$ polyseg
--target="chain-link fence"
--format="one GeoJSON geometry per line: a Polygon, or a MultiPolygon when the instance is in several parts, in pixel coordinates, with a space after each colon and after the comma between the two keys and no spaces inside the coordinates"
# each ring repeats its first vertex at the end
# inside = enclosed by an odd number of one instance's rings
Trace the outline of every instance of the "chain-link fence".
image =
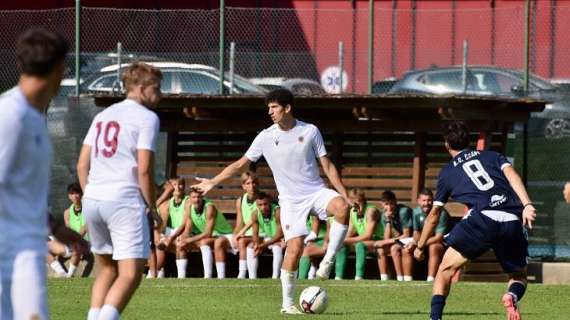
{"type": "MultiPolygon", "coordinates": [[[[300,94],[340,93],[367,94],[371,84],[374,93],[405,92],[458,93],[517,96],[521,94],[525,56],[526,6],[521,2],[461,2],[377,1],[372,21],[367,2],[339,3],[336,10],[317,3],[308,9],[224,8],[224,47],[225,93],[261,94],[264,87],[285,86],[300,94]],[[235,73],[232,83],[230,73],[231,65],[235,73]]],[[[165,92],[218,94],[219,90],[220,32],[220,10],[135,10],[96,8],[82,8],[80,17],[81,67],[81,92],[113,90],[116,84],[117,42],[122,44],[121,60],[126,63],[135,59],[173,63],[162,65],[166,75],[162,85],[165,92]]],[[[533,3],[529,20],[529,66],[531,71],[544,78],[531,77],[529,91],[531,96],[553,101],[547,109],[529,122],[528,183],[531,194],[539,206],[540,218],[531,234],[532,256],[558,259],[569,258],[570,208],[563,202],[561,192],[570,165],[565,156],[566,145],[570,146],[570,97],[565,78],[570,79],[570,60],[566,59],[570,44],[565,33],[570,25],[570,7],[542,1],[533,3]],[[550,84],[555,78],[557,86],[550,84]]],[[[65,186],[75,179],[75,164],[83,137],[97,108],[87,99],[80,99],[79,108],[68,108],[68,95],[74,92],[75,55],[70,53],[63,87],[48,112],[48,125],[54,143],[55,155],[50,202],[54,213],[62,212],[67,205],[65,186]]],[[[75,46],[75,9],[67,9],[35,11],[3,11],[0,38],[0,89],[5,90],[16,84],[18,75],[15,65],[14,49],[16,36],[31,26],[41,26],[61,33],[75,46]]],[[[509,141],[509,150],[520,172],[522,168],[522,134],[516,130],[509,141]]],[[[158,171],[163,172],[165,157],[165,143],[160,143],[158,171]]]]}

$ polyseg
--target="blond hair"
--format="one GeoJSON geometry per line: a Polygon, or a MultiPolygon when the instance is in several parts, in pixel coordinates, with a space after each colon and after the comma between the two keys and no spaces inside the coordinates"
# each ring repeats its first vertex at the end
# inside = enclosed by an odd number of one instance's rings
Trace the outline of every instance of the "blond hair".
{"type": "Polygon", "coordinates": [[[122,79],[124,87],[127,92],[131,91],[135,86],[140,85],[147,86],[153,84],[162,80],[162,75],[161,71],[157,68],[143,62],[137,61],[126,68],[122,75],[122,79]]]}
{"type": "Polygon", "coordinates": [[[252,171],[245,171],[247,172],[243,172],[240,177],[241,179],[241,183],[244,184],[247,180],[251,178],[253,182],[254,181],[258,181],[258,177],[256,173],[252,171]]]}
{"type": "Polygon", "coordinates": [[[354,188],[349,190],[349,196],[356,197],[360,199],[366,199],[365,191],[362,189],[358,188],[354,188]]]}

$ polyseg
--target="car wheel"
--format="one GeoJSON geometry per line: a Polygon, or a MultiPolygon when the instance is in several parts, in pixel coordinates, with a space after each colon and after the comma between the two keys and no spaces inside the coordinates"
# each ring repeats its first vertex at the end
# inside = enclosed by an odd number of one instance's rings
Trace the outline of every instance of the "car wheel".
{"type": "Polygon", "coordinates": [[[566,119],[551,119],[546,125],[544,129],[544,134],[545,138],[550,139],[558,139],[570,136],[570,121],[566,119]]]}

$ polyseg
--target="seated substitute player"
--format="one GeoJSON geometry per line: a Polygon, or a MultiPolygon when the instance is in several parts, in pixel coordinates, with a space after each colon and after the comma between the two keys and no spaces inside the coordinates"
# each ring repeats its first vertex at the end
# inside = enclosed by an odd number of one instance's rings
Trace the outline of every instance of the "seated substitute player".
{"type": "MultiPolygon", "coordinates": [[[[184,222],[185,208],[189,198],[185,194],[185,180],[181,178],[175,178],[168,181],[172,188],[172,197],[160,205],[159,210],[162,221],[166,222],[163,232],[165,237],[159,242],[157,255],[161,256],[157,259],[163,263],[165,251],[169,251],[175,253],[176,257],[177,275],[178,278],[185,278],[188,261],[187,258],[187,252],[178,248],[176,244],[177,237],[184,237],[188,235],[184,231],[185,227],[184,222]]],[[[159,270],[163,268],[162,264],[158,266],[159,270]]]]}
{"type": "Polygon", "coordinates": [[[325,221],[321,221],[317,216],[309,215],[307,223],[307,229],[311,230],[304,240],[305,247],[299,263],[299,273],[298,275],[299,279],[314,279],[319,258],[323,257],[325,255],[328,244],[328,240],[331,218],[329,218],[325,221]]]}
{"type": "MultiPolygon", "coordinates": [[[[256,199],[259,192],[258,187],[258,179],[256,173],[249,171],[245,171],[241,176],[242,189],[246,192],[236,200],[236,223],[234,229],[234,234],[237,234],[245,225],[250,224],[252,217],[257,210],[256,203],[256,199]]],[[[239,270],[238,279],[245,279],[249,272],[249,279],[254,279],[257,277],[252,275],[253,272],[256,276],[257,266],[254,264],[257,259],[255,257],[252,246],[248,245],[252,242],[252,228],[247,228],[242,236],[237,239],[239,254],[239,270]]]]}
{"type": "MultiPolygon", "coordinates": [[[[442,209],[441,215],[437,226],[434,233],[427,239],[426,246],[429,248],[427,281],[431,282],[434,280],[442,258],[445,251],[445,247],[443,243],[444,236],[449,231],[449,227],[448,223],[449,219],[449,213],[444,209],[442,209]]],[[[414,240],[405,246],[405,248],[408,252],[412,253],[416,246],[421,234],[425,220],[427,217],[433,206],[433,192],[428,188],[420,190],[417,201],[418,206],[413,209],[413,227],[414,231],[413,236],[414,240]]]]}
{"type": "MultiPolygon", "coordinates": [[[[216,207],[212,201],[204,198],[202,193],[194,188],[190,188],[190,201],[187,202],[184,218],[184,222],[185,228],[176,232],[185,232],[188,236],[180,237],[176,244],[179,250],[187,250],[198,247],[201,252],[204,271],[204,278],[211,278],[213,273],[212,266],[212,247],[214,247],[216,254],[216,269],[218,278],[221,279],[225,278],[225,251],[228,247],[224,247],[225,243],[219,242],[218,239],[225,239],[229,245],[232,243],[232,228],[222,213],[216,207]],[[221,249],[224,251],[220,254],[221,249]],[[191,233],[195,235],[189,236],[191,233]]],[[[236,251],[233,246],[231,248],[236,251]]]]}
{"type": "Polygon", "coordinates": [[[450,196],[455,201],[465,204],[469,210],[465,218],[458,223],[445,238],[444,242],[449,246],[443,258],[434,282],[430,316],[432,320],[442,319],[443,310],[453,274],[468,261],[476,258],[490,249],[493,250],[503,269],[509,275],[508,292],[501,298],[509,320],[520,320],[518,305],[526,290],[528,243],[524,226],[531,228],[536,216],[536,211],[519,176],[504,156],[492,151],[476,151],[469,149],[469,131],[464,122],[452,121],[444,125],[444,137],[445,145],[452,159],[441,171],[438,178],[437,191],[433,207],[426,221],[414,254],[417,259],[423,259],[425,247],[437,224],[445,203],[450,196]]]}
{"type": "MultiPolygon", "coordinates": [[[[69,208],[64,211],[64,219],[66,227],[67,227],[76,232],[85,239],[88,240],[87,229],[84,216],[82,212],[82,204],[81,200],[83,195],[80,184],[77,181],[67,186],[68,198],[72,203],[69,208]]],[[[81,260],[88,260],[90,256],[84,256],[72,250],[71,253],[70,262],[67,274],[67,277],[72,277],[74,274],[81,260]]]]}
{"type": "Polygon", "coordinates": [[[343,279],[344,275],[345,267],[349,250],[354,248],[356,264],[355,273],[355,280],[362,280],[364,276],[366,261],[366,257],[369,252],[378,253],[378,264],[380,267],[380,260],[379,249],[375,249],[374,242],[383,238],[384,234],[383,226],[380,221],[380,212],[376,206],[367,202],[366,196],[364,191],[360,189],[351,189],[348,196],[358,205],[350,210],[350,222],[347,236],[344,242],[346,246],[338,253],[335,268],[335,279],[343,279]]]}
{"type": "Polygon", "coordinates": [[[413,214],[412,209],[404,205],[398,204],[395,194],[391,190],[387,190],[382,193],[381,200],[383,208],[383,213],[381,217],[381,222],[384,226],[384,241],[376,241],[375,246],[380,247],[380,268],[381,280],[388,280],[388,269],[387,262],[388,252],[390,252],[394,265],[398,281],[411,281],[412,277],[413,257],[411,253],[403,249],[403,247],[397,240],[408,238],[412,238],[412,230],[413,226],[412,219],[413,214]]]}
{"type": "Polygon", "coordinates": [[[77,166],[79,180],[84,191],[83,207],[92,245],[92,250],[96,255],[97,262],[100,268],[92,288],[91,307],[88,314],[88,320],[97,319],[118,319],[140,283],[144,267],[150,252],[150,239],[148,211],[156,222],[155,228],[162,223],[160,217],[155,210],[156,202],[154,178],[154,154],[159,128],[159,120],[157,115],[149,109],[157,106],[161,98],[160,85],[162,77],[161,71],[144,63],[136,62],[125,68],[122,78],[126,92],[126,99],[113,105],[96,115],[84,141],[77,166]]]}
{"type": "Polygon", "coordinates": [[[350,200],[336,168],[326,155],[325,145],[317,126],[297,120],[293,117],[294,99],[292,93],[285,89],[278,89],[267,94],[265,102],[268,108],[268,113],[274,124],[257,135],[245,155],[222,170],[222,172],[212,179],[200,179],[202,183],[193,186],[206,193],[217,185],[229,179],[245,169],[253,162],[258,161],[263,155],[273,174],[278,191],[282,226],[287,247],[281,273],[283,299],[281,312],[288,314],[301,314],[294,304],[295,281],[299,260],[303,251],[303,240],[307,232],[306,219],[312,209],[324,220],[327,215],[336,216],[330,231],[330,239],[326,254],[320,264],[317,276],[322,279],[328,278],[333,267],[336,254],[342,245],[348,228],[348,213],[350,200]],[[328,189],[320,176],[317,159],[321,164],[323,171],[336,190],[328,189]]]}
{"type": "Polygon", "coordinates": [[[283,233],[280,222],[280,210],[278,205],[273,203],[271,197],[266,193],[261,192],[257,194],[256,204],[257,208],[251,217],[252,241],[250,245],[254,255],[254,259],[251,263],[248,261],[248,271],[251,279],[257,278],[258,257],[263,251],[267,249],[271,251],[273,255],[272,274],[272,279],[278,279],[280,274],[281,265],[283,257],[283,246],[282,241],[283,237],[283,233]],[[249,268],[250,263],[253,268],[249,268]]]}

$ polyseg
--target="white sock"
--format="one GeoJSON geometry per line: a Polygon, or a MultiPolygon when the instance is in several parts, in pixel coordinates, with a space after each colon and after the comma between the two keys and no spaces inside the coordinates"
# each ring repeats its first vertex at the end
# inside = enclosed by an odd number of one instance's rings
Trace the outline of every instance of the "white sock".
{"type": "Polygon", "coordinates": [[[309,270],[308,277],[309,280],[315,279],[317,268],[316,269],[315,265],[311,264],[311,266],[309,270]]]}
{"type": "Polygon", "coordinates": [[[186,270],[188,262],[188,259],[176,259],[176,263],[178,275],[178,278],[186,278],[186,270]]]}
{"type": "Polygon", "coordinates": [[[204,274],[204,278],[212,278],[213,271],[212,268],[213,259],[211,247],[206,245],[207,246],[201,246],[200,249],[202,257],[203,266],[204,274]]]}
{"type": "Polygon", "coordinates": [[[410,276],[404,275],[403,278],[404,281],[411,281],[413,280],[412,276],[410,276]]]}
{"type": "Polygon", "coordinates": [[[216,267],[217,275],[218,279],[224,279],[225,277],[225,262],[217,262],[215,263],[216,267]]]}
{"type": "Polygon", "coordinates": [[[397,281],[403,281],[404,279],[404,277],[400,275],[397,275],[397,281]]]}
{"type": "Polygon", "coordinates": [[[241,260],[240,258],[239,263],[239,268],[238,279],[244,279],[246,278],[248,269],[247,262],[246,260],[241,260]]]}
{"type": "Polygon", "coordinates": [[[281,270],[282,297],[283,298],[282,307],[287,308],[294,305],[295,281],[296,279],[294,271],[289,271],[282,269],[281,270]]]}
{"type": "Polygon", "coordinates": [[[164,278],[165,276],[164,268],[161,268],[158,272],[157,278],[164,278]]]}
{"type": "Polygon", "coordinates": [[[258,258],[255,256],[253,248],[249,247],[248,246],[246,250],[247,254],[247,268],[249,276],[249,279],[255,279],[257,278],[258,258]]]}
{"type": "Polygon", "coordinates": [[[118,320],[120,315],[118,311],[114,306],[108,304],[104,304],[99,313],[98,320],[118,320]]]}
{"type": "Polygon", "coordinates": [[[57,259],[50,264],[50,266],[55,273],[59,276],[65,276],[66,274],[65,270],[61,264],[57,259]]]}
{"type": "Polygon", "coordinates": [[[427,277],[426,281],[429,282],[433,282],[434,281],[434,277],[431,276],[427,276],[427,277]]]}
{"type": "Polygon", "coordinates": [[[88,320],[97,320],[101,309],[99,308],[90,308],[88,312],[87,319],[88,320]]]}
{"type": "Polygon", "coordinates": [[[387,281],[389,279],[388,274],[381,274],[380,277],[381,281],[387,281]]]}
{"type": "Polygon", "coordinates": [[[70,264],[67,274],[67,277],[72,277],[74,274],[77,268],[77,266],[73,264],[70,264]]]}
{"type": "Polygon", "coordinates": [[[283,258],[282,251],[283,251],[282,247],[278,245],[274,245],[272,248],[273,258],[273,269],[272,278],[275,279],[279,278],[281,266],[283,258]]]}
{"type": "Polygon", "coordinates": [[[329,234],[329,242],[327,250],[325,255],[323,259],[330,262],[334,261],[334,259],[337,253],[343,245],[348,229],[348,225],[344,225],[339,223],[335,220],[334,220],[331,226],[329,234]]]}
{"type": "Polygon", "coordinates": [[[363,278],[359,276],[355,276],[355,279],[353,279],[358,281],[359,280],[363,280],[363,278]]]}

